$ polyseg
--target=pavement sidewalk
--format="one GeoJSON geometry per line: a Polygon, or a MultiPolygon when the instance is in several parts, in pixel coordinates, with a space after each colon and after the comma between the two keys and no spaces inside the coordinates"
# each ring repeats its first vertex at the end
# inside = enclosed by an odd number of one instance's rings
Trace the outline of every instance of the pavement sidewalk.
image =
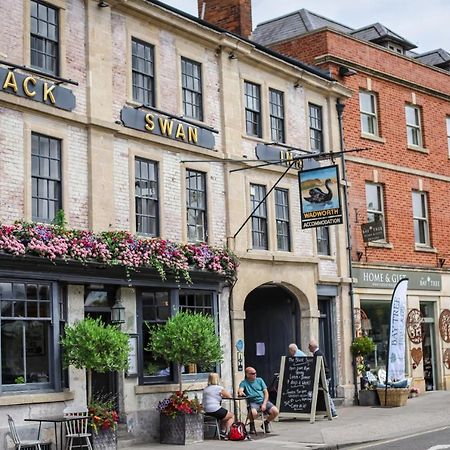
{"type": "MultiPolygon", "coordinates": [[[[308,421],[284,420],[273,424],[272,433],[265,436],[259,433],[260,437],[253,440],[236,442],[213,440],[208,439],[201,443],[189,445],[190,450],[228,449],[232,446],[239,446],[239,449],[258,449],[267,450],[284,448],[295,449],[337,449],[359,444],[410,435],[450,425],[450,391],[432,391],[408,400],[407,405],[403,407],[391,408],[351,406],[338,408],[338,418],[331,421],[320,419],[311,425],[308,421]]],[[[179,450],[181,446],[164,445],[156,443],[150,443],[129,447],[122,450],[149,450],[157,447],[163,450],[179,450]]]]}

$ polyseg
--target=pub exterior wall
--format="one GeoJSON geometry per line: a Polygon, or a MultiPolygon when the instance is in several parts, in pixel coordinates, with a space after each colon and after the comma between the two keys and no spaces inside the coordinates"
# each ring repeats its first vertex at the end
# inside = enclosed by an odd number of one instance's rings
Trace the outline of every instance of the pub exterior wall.
{"type": "MultiPolygon", "coordinates": [[[[48,0],[50,4],[63,8],[61,46],[62,64],[60,76],[78,81],[78,86],[65,84],[76,96],[76,108],[69,112],[0,91],[0,190],[0,222],[5,223],[31,218],[31,131],[62,139],[62,167],[63,205],[69,227],[83,229],[136,231],[134,204],[134,158],[141,157],[157,161],[160,169],[160,236],[166,239],[186,241],[185,180],[186,169],[202,170],[207,176],[209,243],[218,246],[228,244],[242,260],[233,294],[217,280],[220,337],[226,354],[220,371],[225,386],[232,391],[243,376],[237,369],[235,341],[244,338],[245,299],[252,290],[267,282],[286,287],[298,301],[301,309],[301,346],[305,347],[310,337],[318,333],[317,284],[336,286],[338,294],[333,300],[339,318],[349,317],[345,237],[341,230],[331,230],[332,254],[324,259],[317,254],[314,230],[301,231],[297,171],[292,171],[279,186],[289,190],[292,252],[277,252],[273,200],[269,198],[269,251],[252,250],[250,226],[245,227],[234,240],[234,235],[250,212],[249,183],[256,182],[272,187],[285,169],[277,167],[233,173],[228,170],[250,164],[243,162],[223,162],[224,157],[255,159],[255,145],[269,142],[268,87],[285,92],[287,144],[309,149],[307,108],[309,101],[322,105],[324,113],[324,135],[327,148],[338,149],[338,129],[335,107],[337,97],[350,95],[348,90],[266,54],[231,36],[211,30],[145,2],[134,0],[125,7],[113,0],[110,8],[99,8],[95,0],[48,0]],[[155,45],[156,71],[156,107],[174,116],[182,116],[180,57],[185,56],[202,63],[204,82],[204,124],[215,129],[215,148],[210,150],[125,127],[120,122],[120,111],[125,106],[140,106],[132,101],[130,44],[132,35],[155,45]],[[263,139],[246,137],[243,98],[243,80],[261,83],[263,99],[263,139]],[[227,52],[235,48],[237,60],[230,59],[227,52]],[[300,77],[303,86],[294,87],[300,77]]],[[[158,401],[177,388],[175,384],[144,385],[120,373],[118,386],[121,417],[130,432],[147,440],[157,439],[158,416],[155,410],[158,401]]],[[[85,371],[69,368],[69,388],[60,393],[29,393],[27,404],[4,391],[0,395],[0,411],[11,413],[19,424],[26,417],[61,413],[66,406],[85,403],[85,371]]],[[[22,10],[22,2],[7,1],[8,11],[18,13],[0,33],[0,52],[16,64],[29,65],[29,50],[23,46],[27,32],[29,12],[22,10]]],[[[60,283],[66,290],[67,320],[70,324],[83,317],[87,285],[66,280],[60,283]]],[[[117,291],[126,308],[125,332],[137,333],[137,286],[128,287],[125,279],[117,283],[117,291]]],[[[336,346],[338,383],[345,387],[349,400],[351,363],[344,350],[350,343],[342,330],[336,329],[336,346]]],[[[4,441],[7,425],[4,413],[0,422],[0,443],[4,441]]],[[[203,380],[188,387],[199,394],[205,385],[203,380]]],[[[14,275],[34,279],[34,271],[14,275]]]]}

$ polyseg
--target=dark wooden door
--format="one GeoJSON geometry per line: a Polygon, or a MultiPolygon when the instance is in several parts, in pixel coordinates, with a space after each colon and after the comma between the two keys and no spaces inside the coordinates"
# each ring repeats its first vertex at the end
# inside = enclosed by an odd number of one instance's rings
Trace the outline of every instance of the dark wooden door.
{"type": "Polygon", "coordinates": [[[332,317],[331,299],[326,297],[319,297],[318,304],[320,313],[319,322],[319,346],[325,356],[326,364],[329,369],[330,379],[330,393],[333,398],[335,395],[335,380],[333,342],[332,317]]]}
{"type": "Polygon", "coordinates": [[[258,376],[263,378],[268,386],[271,382],[275,372],[279,372],[281,356],[287,355],[289,343],[296,342],[300,334],[298,328],[299,320],[297,302],[286,290],[280,287],[260,287],[248,295],[245,304],[246,319],[244,324],[245,340],[245,366],[252,366],[256,369],[258,376]]]}

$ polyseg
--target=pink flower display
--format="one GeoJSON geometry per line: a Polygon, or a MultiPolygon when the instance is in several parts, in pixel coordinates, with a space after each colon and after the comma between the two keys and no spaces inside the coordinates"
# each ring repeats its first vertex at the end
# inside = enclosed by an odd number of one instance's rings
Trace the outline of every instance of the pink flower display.
{"type": "Polygon", "coordinates": [[[182,276],[186,282],[191,282],[190,271],[195,270],[201,270],[216,273],[232,281],[236,276],[238,261],[230,250],[226,248],[215,248],[204,243],[198,244],[183,244],[158,238],[145,238],[136,236],[126,231],[109,231],[96,234],[90,231],[84,230],[66,229],[58,226],[19,221],[11,225],[0,225],[0,251],[14,256],[31,255],[46,258],[54,262],[58,260],[73,260],[85,263],[93,262],[106,264],[111,266],[115,265],[124,266],[128,271],[149,268],[155,269],[164,281],[168,272],[172,273],[178,281],[182,276]]]}

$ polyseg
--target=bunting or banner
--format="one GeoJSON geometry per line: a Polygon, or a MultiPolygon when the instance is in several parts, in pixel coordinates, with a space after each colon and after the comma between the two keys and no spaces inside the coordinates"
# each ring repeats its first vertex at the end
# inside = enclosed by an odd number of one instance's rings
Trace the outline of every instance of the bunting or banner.
{"type": "Polygon", "coordinates": [[[405,345],[406,327],[407,305],[407,295],[408,279],[404,278],[398,282],[394,289],[392,296],[391,305],[390,330],[389,341],[387,367],[387,380],[392,381],[396,381],[405,379],[405,345]]]}

